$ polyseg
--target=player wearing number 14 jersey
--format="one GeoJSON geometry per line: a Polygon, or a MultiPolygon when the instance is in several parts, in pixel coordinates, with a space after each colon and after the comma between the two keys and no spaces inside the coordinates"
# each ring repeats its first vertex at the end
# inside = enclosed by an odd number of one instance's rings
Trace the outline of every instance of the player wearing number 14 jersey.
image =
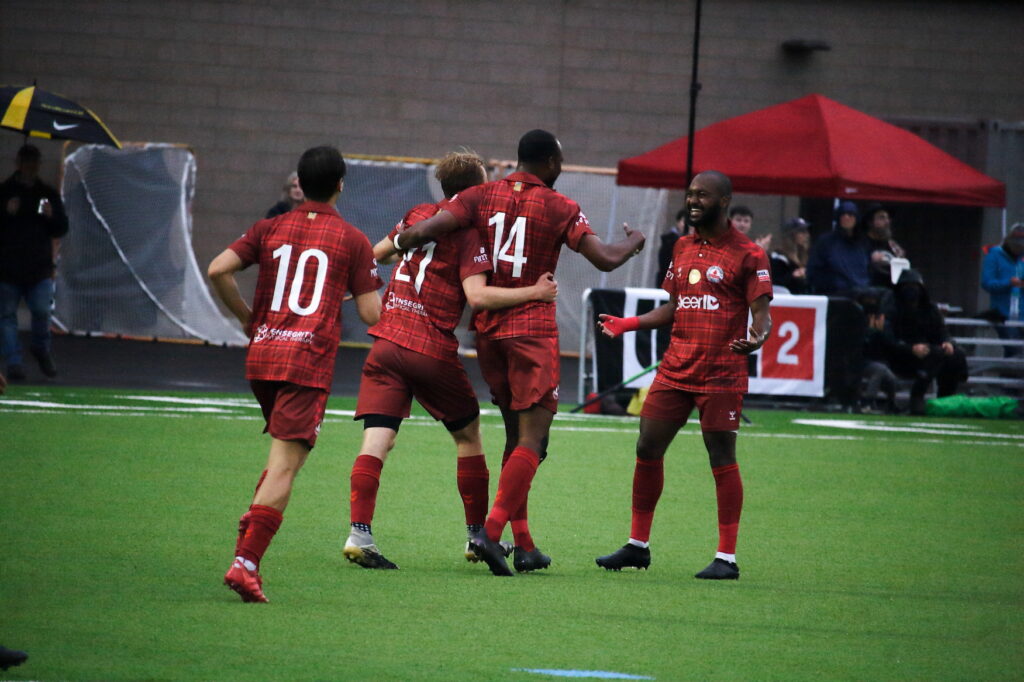
{"type": "MultiPolygon", "coordinates": [[[[562,169],[562,147],[553,134],[542,130],[532,130],[519,139],[517,170],[506,178],[461,191],[440,213],[407,229],[393,240],[395,249],[410,250],[462,228],[478,231],[492,263],[491,285],[516,288],[531,286],[542,273],[554,272],[563,243],[604,271],[615,269],[644,246],[643,234],[626,229],[625,239],[608,245],[594,234],[578,204],[552,189],[562,169]]],[[[499,543],[504,527],[511,521],[516,547],[514,565],[519,572],[548,567],[551,560],[536,548],[527,525],[527,496],[535,472],[546,451],[549,430],[556,409],[560,369],[557,328],[554,302],[532,301],[501,310],[483,312],[476,315],[477,345],[481,369],[504,419],[507,433],[504,460],[497,493],[483,530],[472,538],[475,550],[495,575],[511,575],[499,543]]]]}
{"type": "MultiPolygon", "coordinates": [[[[533,286],[501,289],[487,284],[492,265],[476,231],[467,230],[408,251],[395,268],[384,296],[384,308],[380,322],[368,331],[376,339],[364,365],[355,417],[364,423],[363,444],[351,472],[351,530],[343,551],[347,559],[366,568],[393,569],[398,567],[380,553],[371,529],[382,468],[403,419],[409,417],[411,401],[414,396],[435,419],[441,420],[454,439],[457,452],[457,481],[470,534],[481,529],[487,512],[489,474],[480,437],[477,398],[457,354],[458,343],[454,333],[467,299],[475,309],[491,309],[534,301],[553,301],[558,291],[550,271],[540,275],[533,286]]],[[[435,173],[447,197],[487,180],[482,160],[475,153],[451,153],[439,163],[435,173]]],[[[399,228],[430,217],[448,205],[447,199],[437,204],[423,204],[411,210],[393,232],[374,249],[383,264],[394,260],[391,238],[399,228]]],[[[476,561],[476,554],[467,550],[467,560],[476,561]]]]}
{"type": "Polygon", "coordinates": [[[340,153],[332,147],[318,147],[305,151],[298,164],[299,182],[308,200],[293,210],[275,218],[259,221],[211,263],[208,272],[216,292],[251,336],[245,371],[266,420],[266,428],[272,439],[266,468],[258,482],[250,509],[241,517],[233,562],[223,581],[247,602],[266,602],[258,564],[280,525],[296,475],[316,442],[328,397],[340,335],[341,305],[346,292],[352,292],[359,317],[368,324],[376,323],[380,315],[379,279],[370,244],[365,235],[342,219],[333,207],[343,186],[345,164],[340,153]],[[252,310],[241,296],[233,273],[253,264],[259,265],[259,272],[252,310]]]}

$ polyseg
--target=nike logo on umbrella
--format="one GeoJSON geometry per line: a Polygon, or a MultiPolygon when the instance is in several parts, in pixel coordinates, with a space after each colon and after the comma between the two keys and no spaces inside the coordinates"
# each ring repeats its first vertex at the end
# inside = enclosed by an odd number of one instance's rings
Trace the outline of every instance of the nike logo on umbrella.
{"type": "Polygon", "coordinates": [[[70,129],[78,126],[78,124],[70,124],[64,125],[58,124],[55,120],[53,123],[53,128],[58,131],[62,131],[70,129]]]}

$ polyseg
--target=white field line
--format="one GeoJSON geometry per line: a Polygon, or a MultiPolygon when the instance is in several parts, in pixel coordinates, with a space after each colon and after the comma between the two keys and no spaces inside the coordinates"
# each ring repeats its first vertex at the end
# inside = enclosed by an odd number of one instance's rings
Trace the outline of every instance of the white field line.
{"type": "Polygon", "coordinates": [[[966,436],[974,438],[989,438],[1024,441],[1024,434],[1007,434],[975,431],[967,432],[958,429],[946,428],[932,428],[930,424],[924,424],[919,426],[905,425],[894,426],[881,423],[871,423],[859,420],[809,419],[796,419],[791,423],[803,425],[863,431],[909,433],[916,433],[936,436],[941,435],[966,436]]]}

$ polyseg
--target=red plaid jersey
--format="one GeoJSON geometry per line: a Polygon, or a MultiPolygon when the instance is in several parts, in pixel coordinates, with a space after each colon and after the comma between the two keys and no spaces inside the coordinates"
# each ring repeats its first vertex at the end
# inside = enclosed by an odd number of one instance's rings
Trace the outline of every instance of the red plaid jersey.
{"type": "Polygon", "coordinates": [[[747,355],[732,352],[728,346],[732,340],[747,337],[749,304],[762,295],[772,296],[769,261],[764,251],[736,229],[731,229],[711,242],[696,234],[680,238],[674,247],[672,260],[663,283],[663,288],[675,297],[676,303],[670,343],[658,371],[657,380],[677,389],[698,393],[745,393],[748,385],[747,355]]]}
{"type": "Polygon", "coordinates": [[[341,218],[334,208],[324,203],[306,202],[290,212],[256,223],[230,247],[246,265],[257,264],[259,269],[252,314],[252,335],[246,362],[246,378],[281,381],[330,390],[341,330],[341,304],[347,290],[356,296],[373,291],[382,285],[368,238],[341,218]]]}
{"type": "MultiPolygon", "coordinates": [[[[439,359],[457,363],[458,342],[453,331],[459,322],[466,300],[461,282],[468,277],[491,270],[490,260],[475,230],[458,230],[436,242],[430,242],[406,253],[396,266],[385,294],[380,322],[368,331],[371,335],[388,340],[402,347],[439,359]]],[[[446,206],[446,200],[436,204],[422,204],[413,208],[391,232],[391,238],[405,227],[430,217],[446,206]]]]}
{"type": "MultiPolygon", "coordinates": [[[[490,284],[497,287],[514,288],[533,285],[543,273],[555,271],[563,243],[577,252],[584,237],[593,233],[585,216],[577,203],[547,187],[534,175],[517,171],[503,179],[470,188],[454,196],[446,209],[453,214],[463,227],[474,227],[479,231],[490,256],[493,272],[490,284]]],[[[476,330],[492,338],[508,338],[520,336],[558,336],[554,304],[540,301],[533,301],[500,310],[478,312],[474,319],[476,330]]]]}

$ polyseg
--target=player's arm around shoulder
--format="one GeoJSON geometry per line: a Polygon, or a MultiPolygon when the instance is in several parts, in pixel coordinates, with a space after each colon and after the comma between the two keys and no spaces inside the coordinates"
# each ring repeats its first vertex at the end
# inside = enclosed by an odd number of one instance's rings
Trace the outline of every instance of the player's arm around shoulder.
{"type": "Polygon", "coordinates": [[[353,295],[357,313],[361,320],[370,327],[380,320],[381,300],[378,290],[383,284],[378,273],[378,264],[375,258],[375,253],[366,235],[353,227],[348,235],[351,240],[350,262],[348,266],[347,290],[353,295]]]}
{"type": "Polygon", "coordinates": [[[494,310],[510,307],[531,301],[554,302],[557,297],[558,285],[552,273],[546,272],[538,278],[535,284],[526,287],[508,288],[498,287],[487,285],[487,273],[478,273],[463,279],[463,288],[468,302],[474,310],[494,310]]]}

